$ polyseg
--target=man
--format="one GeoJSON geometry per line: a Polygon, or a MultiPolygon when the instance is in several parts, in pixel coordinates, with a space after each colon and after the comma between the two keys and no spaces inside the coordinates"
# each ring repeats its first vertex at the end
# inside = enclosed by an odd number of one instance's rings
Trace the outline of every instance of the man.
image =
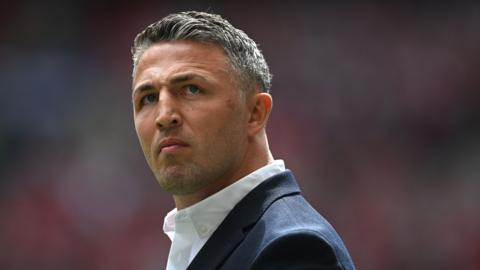
{"type": "Polygon", "coordinates": [[[170,15],[149,26],[135,38],[132,50],[134,64],[133,75],[133,97],[135,127],[146,159],[161,187],[173,195],[176,207],[165,217],[164,230],[172,241],[166,269],[354,269],[351,259],[340,238],[328,222],[309,205],[301,195],[292,173],[286,169],[282,160],[274,160],[269,149],[265,128],[272,106],[272,98],[269,93],[271,78],[268,67],[255,42],[218,15],[199,12],[184,12],[170,15]]]}

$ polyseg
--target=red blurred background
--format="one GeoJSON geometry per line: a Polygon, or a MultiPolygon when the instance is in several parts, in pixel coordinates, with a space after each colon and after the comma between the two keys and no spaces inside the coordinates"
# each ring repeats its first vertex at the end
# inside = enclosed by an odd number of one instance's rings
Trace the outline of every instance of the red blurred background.
{"type": "Polygon", "coordinates": [[[470,2],[442,4],[432,2],[392,4],[323,1],[319,3],[234,1],[103,1],[19,1],[0,5],[0,269],[31,269],[148,270],[164,269],[170,242],[162,232],[163,217],[174,206],[171,197],[159,189],[144,160],[133,127],[131,100],[131,68],[130,49],[134,36],[148,24],[170,13],[185,10],[199,10],[219,13],[259,43],[274,74],[272,92],[275,104],[268,130],[274,156],[285,160],[287,166],[294,171],[307,198],[335,226],[347,245],[358,269],[480,269],[480,93],[480,5],[470,2]]]}

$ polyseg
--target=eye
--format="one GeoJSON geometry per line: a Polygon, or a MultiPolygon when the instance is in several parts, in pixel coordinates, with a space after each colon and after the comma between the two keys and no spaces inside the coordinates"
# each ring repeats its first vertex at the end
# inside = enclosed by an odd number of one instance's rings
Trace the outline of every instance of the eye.
{"type": "Polygon", "coordinates": [[[154,103],[158,100],[158,95],[155,93],[151,93],[146,95],[141,98],[140,103],[141,105],[145,105],[149,104],[154,103]]]}
{"type": "Polygon", "coordinates": [[[198,86],[194,85],[189,85],[185,86],[185,93],[188,95],[196,95],[200,93],[201,91],[201,90],[198,86]]]}

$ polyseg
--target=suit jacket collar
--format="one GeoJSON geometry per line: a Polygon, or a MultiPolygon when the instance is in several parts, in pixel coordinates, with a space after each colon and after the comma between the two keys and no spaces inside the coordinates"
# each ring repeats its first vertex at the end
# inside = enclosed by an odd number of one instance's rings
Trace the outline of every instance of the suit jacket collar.
{"type": "Polygon", "coordinates": [[[234,207],[196,256],[187,269],[191,270],[198,269],[216,269],[228,256],[243,239],[248,231],[260,218],[267,208],[275,201],[283,197],[301,193],[298,186],[291,171],[287,170],[284,172],[276,175],[266,180],[254,189],[234,207]]]}

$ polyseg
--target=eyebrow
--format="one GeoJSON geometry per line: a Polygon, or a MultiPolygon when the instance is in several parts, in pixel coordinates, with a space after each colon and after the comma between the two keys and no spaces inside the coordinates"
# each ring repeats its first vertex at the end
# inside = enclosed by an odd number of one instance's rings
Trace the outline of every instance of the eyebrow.
{"type": "Polygon", "coordinates": [[[133,90],[133,94],[140,93],[146,91],[148,91],[154,88],[154,87],[151,83],[147,82],[148,83],[144,83],[137,87],[133,90]]]}
{"type": "Polygon", "coordinates": [[[192,73],[183,73],[185,74],[180,74],[175,76],[171,79],[169,83],[172,84],[176,84],[184,82],[195,79],[200,79],[204,81],[206,81],[208,80],[204,77],[198,74],[192,73]]]}
{"type": "MultiPolygon", "coordinates": [[[[198,74],[192,73],[185,73],[183,74],[179,74],[170,79],[168,83],[171,85],[173,85],[181,83],[195,79],[199,79],[203,81],[208,81],[205,77],[198,74]]],[[[151,90],[155,88],[153,84],[151,82],[147,82],[140,85],[133,90],[133,94],[140,93],[142,92],[151,90]]]]}

